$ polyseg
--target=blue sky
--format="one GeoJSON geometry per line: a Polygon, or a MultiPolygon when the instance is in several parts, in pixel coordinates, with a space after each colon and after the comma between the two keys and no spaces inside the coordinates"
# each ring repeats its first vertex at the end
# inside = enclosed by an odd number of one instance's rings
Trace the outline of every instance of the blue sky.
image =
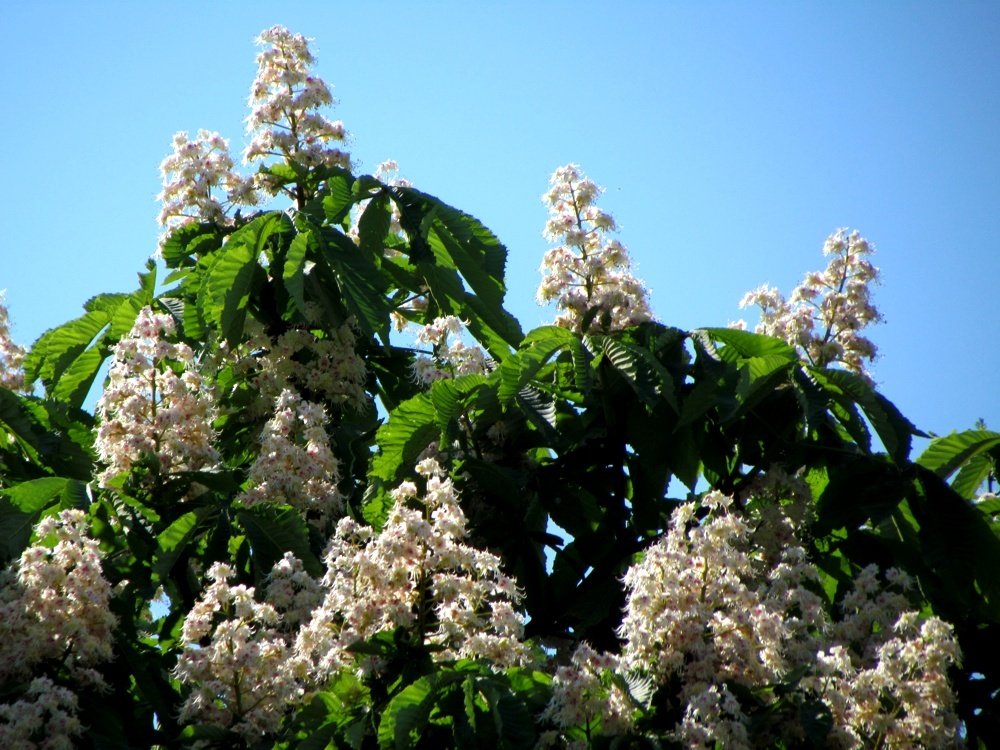
{"type": "Polygon", "coordinates": [[[271,3],[6,2],[0,8],[0,25],[7,31],[0,58],[5,117],[0,118],[0,141],[6,144],[0,183],[0,272],[18,341],[29,344],[44,330],[77,315],[84,300],[98,292],[134,289],[135,275],[155,247],[159,165],[176,130],[217,129],[241,151],[248,89],[255,72],[253,37],[276,22],[313,38],[319,74],[335,87],[338,117],[352,133],[351,152],[363,171],[393,157],[414,185],[474,214],[495,231],[509,248],[509,306],[527,329],[553,316],[534,302],[545,212],[539,198],[553,169],[572,160],[608,189],[600,205],[614,213],[661,321],[688,329],[748,317],[737,305],[744,292],[767,281],[788,293],[806,271],[823,268],[822,241],[838,227],[854,227],[875,244],[884,282],[874,298],[887,320],[870,334],[882,351],[873,371],[882,391],[922,428],[940,433],[970,427],[979,416],[1000,430],[1000,301],[1000,44],[1000,3],[633,2],[513,2],[327,2],[271,3]]]}

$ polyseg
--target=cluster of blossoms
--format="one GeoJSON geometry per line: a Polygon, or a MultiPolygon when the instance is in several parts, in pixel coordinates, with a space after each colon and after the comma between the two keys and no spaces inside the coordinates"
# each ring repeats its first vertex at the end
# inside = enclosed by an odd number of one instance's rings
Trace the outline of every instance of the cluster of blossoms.
{"type": "Polygon", "coordinates": [[[552,187],[542,198],[551,213],[542,236],[559,246],[546,252],[541,268],[543,279],[536,294],[543,305],[554,300],[562,312],[554,322],[558,325],[576,330],[619,330],[651,319],[646,288],[632,273],[628,251],[622,243],[606,236],[617,228],[613,216],[597,208],[596,201],[602,190],[582,173],[577,165],[570,164],[556,170],[550,180],[552,187]]]}
{"type": "Polygon", "coordinates": [[[583,727],[587,737],[599,734],[616,735],[625,733],[631,725],[635,709],[632,699],[621,686],[620,674],[624,672],[619,655],[595,652],[586,642],[577,646],[568,665],[561,666],[557,669],[552,682],[552,696],[540,718],[563,727],[583,727]]]}
{"type": "Polygon", "coordinates": [[[214,563],[206,573],[210,583],[185,619],[182,631],[182,641],[188,646],[178,659],[174,674],[181,683],[190,686],[191,691],[181,707],[181,722],[197,721],[231,729],[251,742],[277,730],[287,710],[301,699],[306,675],[305,662],[295,658],[287,639],[280,629],[280,615],[271,604],[255,601],[253,588],[228,583],[236,574],[225,563],[214,563]]]}
{"type": "MultiPolygon", "coordinates": [[[[791,674],[803,674],[795,688],[803,701],[822,700],[837,726],[830,740],[835,747],[888,746],[952,747],[958,740],[955,701],[946,672],[960,657],[951,627],[935,617],[920,620],[905,597],[906,576],[896,570],[886,573],[887,585],[880,584],[876,568],[865,569],[841,604],[842,617],[834,622],[819,592],[819,574],[794,536],[794,524],[783,514],[764,514],[761,521],[786,527],[764,533],[732,506],[732,499],[713,491],[701,501],[708,513],[698,521],[693,502],[675,509],[669,530],[626,575],[627,603],[619,634],[624,644],[618,662],[604,660],[609,668],[645,675],[657,685],[678,684],[683,715],[673,731],[673,738],[686,747],[754,747],[748,711],[733,688],[760,689],[786,682],[791,674]],[[757,545],[758,538],[787,541],[783,544],[757,545]]],[[[549,715],[559,726],[574,726],[565,705],[569,685],[594,683],[593,668],[582,659],[559,674],[549,715]]],[[[615,731],[623,732],[622,697],[607,689],[587,694],[607,700],[607,707],[588,706],[588,716],[611,717],[615,731]]],[[[805,736],[800,717],[792,716],[766,729],[771,738],[794,744],[805,736]]]]}
{"type": "Polygon", "coordinates": [[[76,695],[68,689],[57,685],[48,677],[40,676],[32,680],[23,698],[9,704],[0,704],[0,746],[9,750],[71,750],[78,744],[73,740],[82,734],[84,728],[77,717],[78,703],[76,695]]]}
{"type": "Polygon", "coordinates": [[[465,330],[465,325],[458,317],[450,316],[436,318],[417,333],[416,339],[418,343],[432,345],[433,351],[431,356],[421,355],[416,357],[413,363],[414,378],[420,383],[429,384],[437,380],[469,374],[484,374],[490,370],[490,360],[479,345],[468,346],[460,338],[465,330]],[[452,339],[449,343],[449,335],[452,339]]]}
{"type": "Polygon", "coordinates": [[[481,658],[501,668],[527,662],[530,652],[522,640],[523,620],[514,607],[520,597],[515,582],[501,571],[501,560],[495,555],[464,544],[467,523],[454,486],[435,459],[425,459],[416,466],[427,487],[421,496],[415,484],[407,481],[394,491],[394,506],[380,533],[349,518],[341,518],[326,557],[327,572],[322,582],[326,591],[323,601],[297,636],[297,652],[310,661],[313,671],[320,679],[354,663],[356,657],[346,649],[385,630],[405,627],[422,643],[436,647],[434,659],[481,658]]]}
{"type": "Polygon", "coordinates": [[[112,634],[116,621],[109,608],[111,587],[103,575],[98,542],[89,536],[86,515],[80,510],[64,510],[57,516],[48,516],[38,523],[33,533],[41,542],[24,550],[18,562],[0,574],[0,683],[10,679],[22,679],[29,675],[34,666],[44,661],[60,660],[75,680],[95,686],[103,686],[103,680],[93,667],[112,658],[112,634]]]}
{"type": "Polygon", "coordinates": [[[876,346],[860,333],[866,327],[881,320],[881,315],[871,302],[870,286],[878,280],[878,269],[867,259],[875,250],[858,232],[841,229],[826,239],[823,251],[831,260],[823,272],[809,272],[787,301],[777,289],[765,285],[745,295],[740,304],[743,308],[753,305],[760,307],[761,318],[755,332],[777,337],[798,348],[811,364],[822,367],[837,363],[871,381],[865,366],[877,353],[876,346]]]}
{"type": "Polygon", "coordinates": [[[952,747],[958,745],[959,727],[954,711],[954,695],[946,677],[949,668],[961,660],[952,626],[936,618],[920,619],[910,606],[905,594],[914,584],[904,573],[891,569],[884,574],[888,587],[880,581],[877,566],[868,566],[855,578],[854,587],[841,603],[842,619],[829,625],[827,648],[817,654],[817,669],[800,686],[821,697],[834,718],[833,742],[839,747],[952,747]]]}
{"type": "Polygon", "coordinates": [[[161,474],[199,470],[217,463],[219,456],[213,445],[216,409],[211,388],[197,371],[193,351],[188,345],[164,340],[176,331],[172,316],[154,313],[148,306],[140,311],[132,329],[115,347],[107,385],[97,405],[96,411],[101,420],[95,445],[99,458],[109,467],[98,477],[103,487],[116,475],[128,471],[144,456],[156,457],[161,474]]]}
{"type": "Polygon", "coordinates": [[[234,171],[234,164],[229,152],[228,143],[219,133],[200,130],[196,139],[190,140],[186,132],[177,132],[173,138],[173,153],[164,159],[160,166],[162,178],[162,190],[157,198],[163,205],[157,221],[168,230],[194,222],[208,222],[224,226],[232,223],[226,212],[234,205],[254,205],[259,201],[251,179],[242,177],[234,171]]]}
{"type": "Polygon", "coordinates": [[[244,346],[248,353],[237,352],[236,368],[249,382],[258,395],[256,408],[261,412],[269,411],[284,390],[290,388],[341,408],[360,408],[367,400],[365,388],[367,372],[364,360],[357,354],[355,337],[349,325],[345,324],[321,338],[308,330],[291,329],[273,338],[262,333],[252,336],[244,346]]]}
{"type": "MultiPolygon", "coordinates": [[[[347,140],[343,122],[329,120],[315,111],[321,107],[333,103],[330,88],[323,80],[311,74],[310,67],[315,61],[304,36],[292,33],[283,27],[275,26],[263,32],[257,39],[257,44],[269,46],[257,55],[258,73],[251,87],[249,102],[252,109],[247,121],[247,129],[252,138],[243,156],[246,162],[277,156],[304,167],[328,166],[350,168],[350,155],[336,146],[347,140]]],[[[275,187],[269,184],[265,175],[261,175],[262,187],[274,193],[275,187]]]]}
{"type": "Polygon", "coordinates": [[[322,530],[330,521],[343,513],[343,499],[336,486],[339,478],[338,463],[332,452],[326,428],[328,420],[322,405],[305,401],[292,390],[286,389],[276,399],[274,417],[264,426],[259,452],[249,472],[250,488],[238,498],[248,504],[267,502],[290,505],[296,508],[312,523],[322,530]]]}
{"type": "Polygon", "coordinates": [[[324,592],[319,582],[307,573],[301,561],[290,552],[286,552],[281,560],[274,565],[268,577],[265,593],[265,600],[281,614],[281,625],[283,630],[290,633],[307,621],[315,608],[322,603],[324,592]]]}
{"type": "Polygon", "coordinates": [[[8,309],[4,303],[4,297],[5,289],[0,294],[0,387],[15,391],[22,390],[24,383],[22,365],[25,354],[24,348],[12,341],[10,334],[8,309]]]}

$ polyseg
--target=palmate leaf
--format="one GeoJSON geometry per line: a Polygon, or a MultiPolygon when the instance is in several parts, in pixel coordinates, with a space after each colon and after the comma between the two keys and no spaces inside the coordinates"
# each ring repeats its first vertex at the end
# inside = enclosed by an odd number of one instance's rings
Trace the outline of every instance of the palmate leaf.
{"type": "Polygon", "coordinates": [[[233,346],[239,341],[244,327],[253,278],[257,267],[258,255],[249,244],[229,243],[218,251],[208,271],[199,301],[202,315],[205,319],[218,325],[224,338],[233,346]]]}
{"type": "Polygon", "coordinates": [[[237,511],[236,517],[245,531],[253,552],[254,560],[258,573],[262,576],[267,575],[275,563],[282,559],[285,552],[291,552],[302,562],[305,569],[312,576],[321,576],[324,568],[310,547],[308,526],[300,513],[292,507],[267,504],[260,504],[242,508],[237,511]]]}
{"type": "Polygon", "coordinates": [[[583,338],[587,348],[594,352],[602,352],[605,356],[625,378],[642,401],[651,406],[663,399],[675,412],[679,412],[673,376],[656,358],[650,351],[615,337],[595,334],[583,338]]]}
{"type": "Polygon", "coordinates": [[[575,383],[576,387],[582,391],[587,389],[591,375],[589,363],[592,358],[583,348],[580,337],[566,328],[554,326],[547,326],[531,331],[522,342],[517,352],[504,360],[500,366],[500,383],[498,393],[501,402],[509,404],[536,375],[540,369],[554,357],[564,351],[569,351],[573,354],[575,383]]]}
{"type": "Polygon", "coordinates": [[[974,429],[961,432],[954,432],[949,435],[934,439],[917,459],[917,463],[933,471],[942,478],[947,478],[977,456],[995,450],[1000,444],[1000,433],[984,430],[974,429]]]}
{"type": "Polygon", "coordinates": [[[306,230],[296,235],[291,242],[287,252],[282,270],[282,280],[286,290],[300,312],[305,309],[305,290],[304,277],[308,247],[312,237],[311,230],[306,230]]]}
{"type": "Polygon", "coordinates": [[[784,342],[776,338],[737,329],[725,328],[704,328],[694,333],[703,333],[713,341],[724,344],[723,348],[716,350],[725,358],[731,358],[734,354],[744,358],[757,357],[778,356],[790,362],[798,361],[798,356],[796,350],[784,342]]]}
{"type": "Polygon", "coordinates": [[[390,289],[387,277],[380,270],[374,253],[356,245],[342,233],[335,229],[325,229],[321,236],[320,256],[324,265],[333,271],[344,304],[365,333],[371,336],[377,335],[387,346],[389,339],[390,313],[393,308],[388,299],[390,289]]]}
{"type": "Polygon", "coordinates": [[[381,526],[391,507],[392,502],[387,492],[401,480],[404,470],[413,466],[417,457],[440,433],[436,410],[429,394],[422,393],[399,404],[391,413],[388,420],[379,429],[376,436],[379,453],[373,458],[364,502],[363,515],[367,522],[377,527],[381,526]]]}
{"type": "Polygon", "coordinates": [[[49,395],[62,402],[77,408],[81,406],[113,344],[130,330],[141,307],[152,303],[147,275],[139,275],[144,287],[131,295],[119,294],[99,295],[86,303],[84,315],[63,325],[45,332],[35,343],[25,359],[25,375],[28,383],[41,379],[49,395]]]}
{"type": "Polygon", "coordinates": [[[840,394],[850,397],[861,409],[874,428],[889,456],[898,462],[907,460],[910,451],[912,435],[927,436],[901,414],[894,404],[876,391],[858,375],[844,370],[829,368],[808,368],[817,383],[836,399],[840,394]]]}
{"type": "Polygon", "coordinates": [[[202,506],[179,517],[157,536],[157,549],[154,554],[153,567],[154,574],[161,580],[168,576],[174,565],[189,544],[205,526],[214,522],[218,510],[209,506],[202,506]]]}
{"type": "Polygon", "coordinates": [[[0,562],[15,558],[28,546],[34,526],[46,509],[58,504],[62,507],[87,507],[86,484],[78,480],[59,477],[45,477],[24,482],[0,491],[0,562]]]}
{"type": "Polygon", "coordinates": [[[511,346],[517,346],[523,337],[519,324],[504,308],[506,249],[492,233],[476,219],[446,204],[434,197],[410,188],[392,187],[389,194],[400,211],[401,223],[409,239],[409,257],[419,274],[423,276],[431,296],[445,315],[452,314],[467,320],[471,333],[488,348],[491,354],[499,361],[505,358],[511,346]]]}

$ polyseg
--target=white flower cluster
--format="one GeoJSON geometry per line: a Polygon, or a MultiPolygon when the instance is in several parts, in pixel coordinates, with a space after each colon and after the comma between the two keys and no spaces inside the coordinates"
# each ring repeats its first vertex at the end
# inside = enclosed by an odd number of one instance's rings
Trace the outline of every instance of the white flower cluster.
{"type": "Polygon", "coordinates": [[[200,130],[196,139],[190,140],[186,132],[177,132],[173,138],[173,153],[164,159],[160,166],[162,178],[162,189],[157,198],[163,205],[157,221],[168,230],[194,222],[209,222],[224,226],[233,223],[226,213],[232,205],[255,205],[258,201],[252,179],[242,177],[234,171],[234,164],[229,152],[229,144],[219,133],[200,130]]]}
{"type": "MultiPolygon", "coordinates": [[[[836,727],[831,739],[834,747],[950,747],[958,743],[955,697],[947,681],[947,671],[960,658],[952,628],[934,616],[920,620],[903,593],[908,578],[894,569],[886,574],[887,585],[880,584],[875,567],[862,571],[842,604],[843,616],[835,622],[820,595],[818,570],[807,559],[788,518],[764,513],[760,522],[786,526],[785,531],[765,531],[764,538],[789,540],[783,547],[762,554],[753,542],[761,532],[720,493],[711,492],[701,502],[708,513],[698,521],[693,502],[676,508],[667,534],[647,550],[642,560],[626,572],[627,604],[619,634],[624,643],[616,667],[612,656],[604,661],[611,669],[648,676],[656,685],[677,684],[684,715],[672,734],[686,748],[750,748],[750,724],[733,687],[757,690],[786,682],[791,674],[804,674],[795,688],[804,701],[818,699],[831,711],[836,727]]],[[[793,716],[774,729],[786,743],[801,741],[804,730],[793,716]]],[[[605,696],[607,708],[589,707],[589,714],[620,716],[621,697],[594,691],[589,696],[605,696]]],[[[559,684],[588,683],[587,668],[573,664],[558,679],[559,684]]],[[[572,717],[557,701],[557,690],[548,713],[559,726],[573,726],[572,717]]]]}
{"type": "Polygon", "coordinates": [[[956,747],[959,730],[954,710],[955,698],[946,676],[949,668],[961,660],[952,626],[934,617],[921,620],[902,593],[914,585],[906,575],[891,569],[885,575],[889,588],[880,583],[876,566],[869,566],[856,577],[853,589],[841,604],[843,618],[829,627],[829,647],[817,654],[818,669],[801,686],[820,696],[833,715],[837,747],[956,747]]]}
{"type": "Polygon", "coordinates": [[[337,487],[339,476],[338,463],[332,452],[326,428],[328,421],[323,406],[303,400],[294,390],[286,389],[276,399],[274,417],[264,426],[258,455],[249,471],[250,488],[239,496],[239,500],[250,505],[265,502],[292,505],[321,530],[344,511],[343,499],[337,487]]]}
{"type": "Polygon", "coordinates": [[[281,624],[284,631],[291,632],[306,622],[311,617],[313,610],[322,603],[324,592],[319,582],[307,573],[301,561],[290,552],[286,552],[281,560],[274,565],[268,577],[265,593],[265,600],[275,608],[282,616],[281,624]]]}
{"type": "MultiPolygon", "coordinates": [[[[247,121],[247,129],[252,138],[243,156],[247,163],[276,155],[303,167],[330,166],[350,168],[350,155],[335,145],[345,142],[346,133],[343,123],[331,121],[316,112],[320,107],[334,103],[329,86],[321,79],[311,74],[310,67],[315,61],[308,47],[309,40],[280,26],[275,26],[261,33],[256,42],[266,48],[257,55],[258,73],[251,87],[250,100],[251,112],[247,121]]],[[[274,194],[265,177],[261,186],[274,194]]]]}
{"type": "Polygon", "coordinates": [[[871,302],[870,286],[878,281],[878,269],[867,259],[875,250],[858,232],[841,229],[826,239],[823,252],[832,258],[824,272],[809,272],[787,301],[777,289],[764,285],[746,295],[740,303],[741,309],[755,304],[761,311],[761,318],[755,332],[777,337],[798,348],[811,364],[822,367],[837,363],[871,381],[865,365],[877,355],[876,346],[860,333],[866,327],[881,320],[881,315],[871,302]]]}
{"type": "Polygon", "coordinates": [[[514,607],[520,597],[515,582],[501,571],[497,555],[465,545],[466,523],[454,485],[434,459],[424,459],[416,468],[427,484],[422,496],[414,483],[406,482],[394,492],[395,504],[380,533],[349,518],[341,518],[326,557],[327,572],[322,582],[326,592],[323,602],[298,636],[296,647],[320,679],[354,663],[356,657],[346,650],[353,644],[397,627],[408,628],[419,641],[437,647],[434,659],[480,658],[502,667],[525,663],[530,655],[522,640],[523,620],[514,607]]]}
{"type": "Polygon", "coordinates": [[[5,290],[0,290],[0,388],[4,388],[14,391],[21,391],[24,386],[24,376],[22,365],[26,353],[24,348],[12,341],[10,334],[8,309],[4,303],[5,290]]]}
{"type": "Polygon", "coordinates": [[[272,605],[254,600],[254,588],[229,583],[235,572],[225,563],[213,563],[206,575],[210,583],[184,621],[181,640],[188,646],[178,659],[174,675],[192,690],[181,707],[180,720],[186,723],[194,720],[234,730],[250,742],[278,729],[287,709],[302,697],[306,663],[294,657],[287,639],[279,630],[280,616],[272,605]]]}
{"type": "Polygon", "coordinates": [[[630,698],[621,687],[616,676],[624,671],[619,656],[612,654],[595,652],[587,643],[580,643],[572,655],[570,665],[559,666],[552,680],[552,698],[540,717],[563,727],[584,727],[588,736],[599,734],[615,735],[623,733],[629,728],[635,710],[630,698]]]}
{"type": "Polygon", "coordinates": [[[421,355],[416,357],[413,363],[413,374],[417,382],[429,384],[437,380],[469,374],[484,374],[490,370],[490,361],[482,348],[477,345],[468,346],[460,339],[467,327],[458,317],[450,316],[436,318],[417,333],[416,339],[418,343],[431,345],[433,349],[431,356],[421,355]],[[449,335],[453,337],[449,343],[449,335]]]}
{"type": "Polygon", "coordinates": [[[95,686],[103,686],[103,680],[93,667],[112,658],[112,634],[116,621],[109,608],[111,587],[103,575],[98,542],[89,536],[86,515],[80,510],[64,510],[59,515],[43,518],[33,530],[38,543],[24,550],[18,562],[0,574],[0,682],[28,676],[35,665],[48,660],[60,660],[75,680],[95,686]]]}
{"type": "Polygon", "coordinates": [[[288,388],[320,398],[340,408],[360,408],[366,401],[365,385],[367,374],[365,361],[357,354],[355,337],[349,325],[345,324],[321,338],[307,330],[291,329],[274,338],[261,334],[254,335],[237,353],[236,368],[247,377],[258,394],[257,407],[262,413],[270,410],[281,393],[288,388]]]}
{"type": "Polygon", "coordinates": [[[199,470],[215,464],[219,457],[213,445],[216,409],[211,388],[197,371],[193,351],[185,343],[171,343],[165,339],[176,331],[173,318],[145,307],[140,312],[131,331],[115,347],[107,385],[97,404],[96,412],[100,419],[95,446],[98,456],[108,467],[98,478],[103,487],[115,476],[128,470],[145,455],[157,458],[161,474],[199,470]]]}
{"type": "Polygon", "coordinates": [[[0,705],[0,747],[10,750],[73,750],[77,745],[73,738],[80,737],[84,728],[77,717],[78,703],[76,695],[71,691],[55,684],[48,677],[40,676],[32,680],[23,698],[13,703],[0,705]]]}
{"type": "Polygon", "coordinates": [[[617,229],[613,216],[597,208],[596,201],[602,189],[584,175],[577,165],[569,164],[556,170],[550,180],[552,187],[542,198],[551,213],[542,236],[560,245],[546,252],[541,268],[543,278],[536,295],[542,305],[554,300],[562,312],[555,320],[556,325],[578,330],[604,330],[619,330],[651,319],[646,288],[631,272],[631,262],[624,244],[606,235],[617,229]]]}

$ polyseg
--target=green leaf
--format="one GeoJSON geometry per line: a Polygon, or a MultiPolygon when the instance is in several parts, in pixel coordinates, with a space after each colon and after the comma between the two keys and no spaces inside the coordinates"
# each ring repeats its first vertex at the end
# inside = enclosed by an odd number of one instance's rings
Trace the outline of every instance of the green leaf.
{"type": "Polygon", "coordinates": [[[848,396],[860,406],[865,415],[871,423],[889,455],[897,462],[904,461],[909,457],[912,435],[925,435],[905,418],[891,402],[872,388],[866,381],[856,374],[843,370],[828,368],[808,368],[816,381],[831,395],[835,398],[840,394],[848,396]]]}
{"type": "Polygon", "coordinates": [[[319,577],[323,572],[323,567],[310,547],[308,526],[298,511],[291,507],[266,504],[260,504],[240,509],[237,513],[237,519],[244,529],[254,554],[254,562],[260,575],[267,575],[275,563],[281,559],[285,552],[292,552],[302,563],[308,574],[319,577]]]}
{"type": "Polygon", "coordinates": [[[523,340],[517,352],[505,359],[500,366],[500,383],[498,395],[502,403],[510,403],[552,357],[566,350],[570,351],[573,356],[576,385],[580,390],[585,390],[589,384],[590,376],[589,356],[584,351],[580,337],[567,329],[555,326],[546,326],[531,331],[523,340]]]}
{"type": "Polygon", "coordinates": [[[40,377],[47,388],[58,380],[64,370],[71,365],[73,361],[105,332],[111,317],[106,310],[93,310],[78,318],[45,332],[34,344],[24,361],[25,380],[30,383],[40,377]]]}
{"type": "Polygon", "coordinates": [[[352,190],[355,180],[347,171],[341,169],[341,173],[336,173],[326,179],[324,188],[323,207],[327,221],[331,224],[341,224],[348,215],[351,208],[358,199],[352,190]]]}
{"type": "Polygon", "coordinates": [[[486,381],[486,376],[471,374],[455,378],[449,378],[440,380],[433,383],[430,392],[430,398],[436,412],[436,422],[442,431],[448,428],[453,419],[468,411],[470,396],[476,393],[486,381]]]}
{"type": "Polygon", "coordinates": [[[776,338],[737,329],[725,328],[705,328],[699,330],[704,333],[713,341],[725,344],[723,351],[729,347],[742,357],[761,357],[776,356],[787,361],[793,362],[798,361],[798,355],[795,349],[784,342],[776,338]]]}
{"type": "Polygon", "coordinates": [[[1000,445],[1000,433],[984,430],[974,429],[961,432],[954,432],[949,435],[934,439],[915,462],[933,471],[942,478],[947,478],[977,455],[991,451],[1000,445]]]}
{"type": "Polygon", "coordinates": [[[386,345],[389,340],[390,313],[393,307],[388,298],[389,287],[386,276],[380,272],[375,257],[371,252],[359,247],[339,231],[330,229],[322,233],[321,257],[334,273],[345,305],[354,316],[361,329],[370,335],[378,335],[386,345]]]}
{"type": "Polygon", "coordinates": [[[989,454],[981,453],[969,459],[960,469],[951,484],[952,488],[964,498],[972,500],[977,497],[983,485],[991,475],[997,471],[995,460],[989,454]]]}
{"type": "Polygon", "coordinates": [[[505,293],[504,276],[506,249],[492,233],[477,220],[431,196],[410,188],[392,187],[389,192],[400,211],[401,222],[410,242],[410,260],[424,277],[431,296],[443,315],[452,314],[468,321],[469,330],[499,362],[509,353],[509,347],[518,345],[523,337],[519,324],[502,306],[505,293]],[[466,290],[463,279],[472,292],[466,290]]]}
{"type": "Polygon", "coordinates": [[[205,294],[202,304],[202,313],[207,319],[220,325],[222,334],[232,347],[237,343],[242,335],[251,288],[259,254],[250,244],[236,243],[230,241],[218,253],[208,272],[204,288],[205,294]]]}
{"type": "Polygon", "coordinates": [[[384,250],[386,237],[390,228],[391,216],[389,209],[389,195],[383,192],[369,201],[358,221],[359,244],[362,251],[376,257],[381,257],[384,250]]]}
{"type": "Polygon", "coordinates": [[[5,561],[17,557],[29,544],[33,528],[45,510],[62,500],[66,504],[72,507],[79,506],[79,494],[85,492],[85,485],[77,480],[55,477],[46,477],[28,481],[0,491],[0,561],[5,561]]]}
{"type": "Polygon", "coordinates": [[[240,245],[250,249],[255,260],[263,254],[271,260],[274,256],[273,251],[275,244],[281,242],[283,237],[294,233],[294,227],[290,218],[284,211],[273,211],[259,216],[240,228],[230,235],[225,247],[240,245]]]}
{"type": "Polygon", "coordinates": [[[307,252],[312,237],[310,229],[296,235],[290,244],[282,271],[282,277],[285,288],[300,312],[305,310],[304,274],[307,252]]]}
{"type": "Polygon", "coordinates": [[[386,423],[379,428],[376,437],[379,453],[374,459],[372,465],[372,474],[389,482],[393,482],[400,478],[400,468],[411,466],[416,458],[439,433],[436,410],[428,394],[420,394],[401,403],[390,414],[386,423]]]}
{"type": "Polygon", "coordinates": [[[438,702],[440,692],[450,686],[463,681],[466,675],[463,671],[441,671],[420,678],[399,692],[389,703],[383,712],[378,728],[378,739],[380,748],[384,750],[405,750],[414,746],[418,743],[438,702]]]}
{"type": "Polygon", "coordinates": [[[157,536],[157,550],[154,556],[153,565],[153,573],[162,580],[167,577],[178,559],[206,522],[210,523],[214,520],[218,513],[217,509],[206,506],[202,506],[179,517],[157,536]]]}
{"type": "Polygon", "coordinates": [[[217,226],[211,223],[191,223],[172,230],[161,247],[161,254],[168,268],[176,268],[182,266],[194,265],[196,261],[193,257],[204,255],[221,247],[222,237],[217,226]]]}

